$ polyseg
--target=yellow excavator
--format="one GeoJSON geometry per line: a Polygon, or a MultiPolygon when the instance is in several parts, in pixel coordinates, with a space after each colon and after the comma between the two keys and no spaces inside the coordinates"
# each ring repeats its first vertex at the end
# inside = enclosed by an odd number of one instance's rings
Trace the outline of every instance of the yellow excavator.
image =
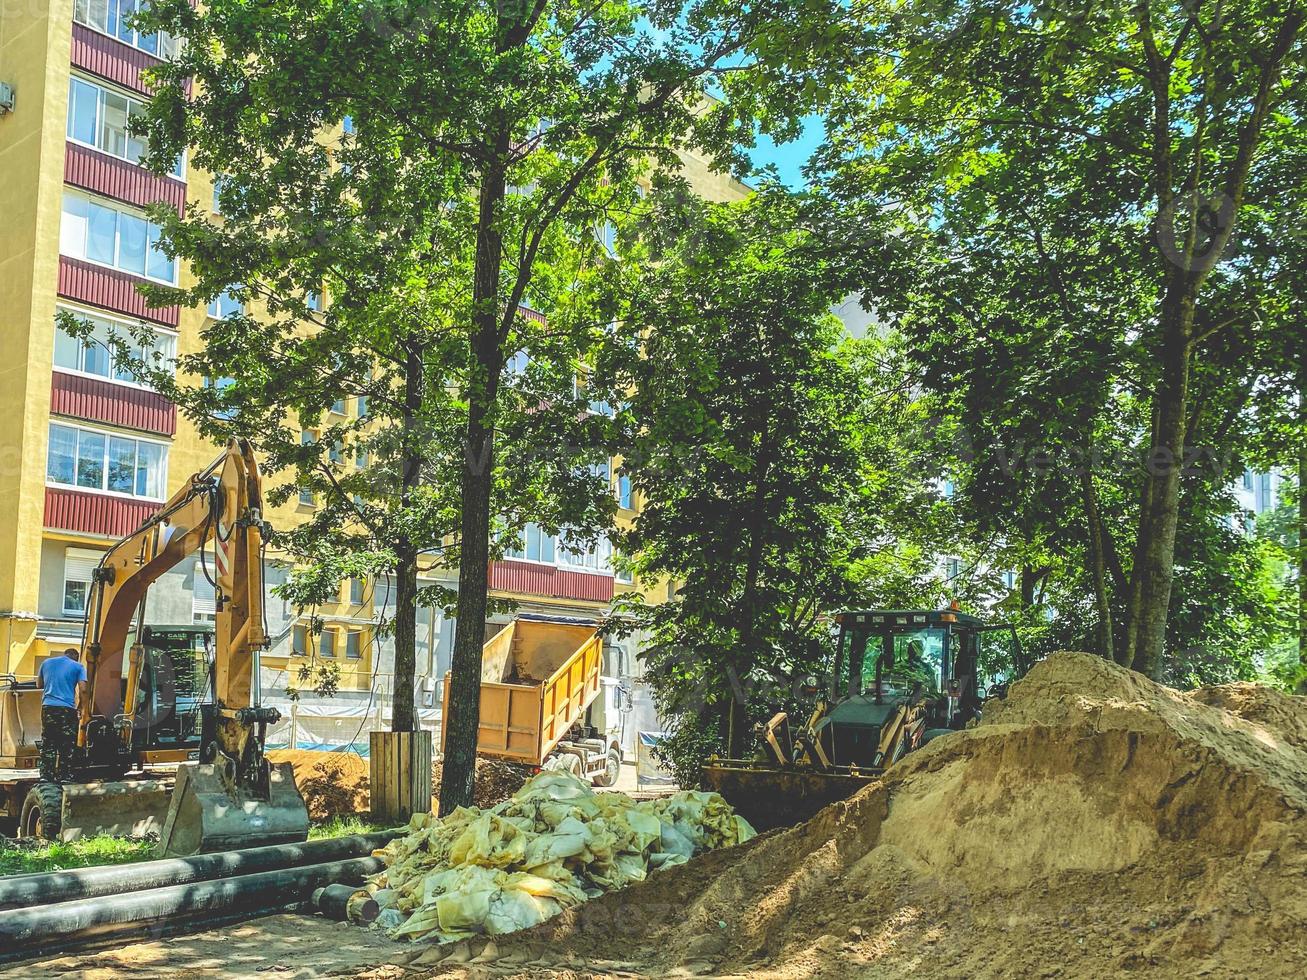
{"type": "Polygon", "coordinates": [[[259,469],[248,441],[232,439],[211,466],[196,474],[152,517],[108,549],[93,574],[81,645],[88,680],[80,708],[76,747],[64,766],[75,778],[61,783],[33,782],[23,803],[20,830],[35,836],[69,839],[99,832],[159,832],[161,855],[178,855],[306,840],[310,820],[289,764],[270,764],[263,754],[267,726],[279,720],[279,711],[254,703],[257,651],[269,644],[265,626],[263,561],[266,534],[259,469]],[[144,620],[149,587],[184,559],[200,554],[195,588],[215,588],[215,627],[149,627],[144,620]]]}
{"type": "Polygon", "coordinates": [[[702,772],[703,786],[719,793],[759,831],[803,822],[830,803],[846,798],[875,779],[906,754],[979,718],[985,699],[1004,694],[1007,682],[1023,675],[1029,666],[1012,624],[988,624],[954,605],[942,610],[856,610],[837,613],[838,638],[826,688],[809,717],[793,725],[788,712],[777,712],[757,730],[760,751],[751,759],[712,758],[702,772]]]}

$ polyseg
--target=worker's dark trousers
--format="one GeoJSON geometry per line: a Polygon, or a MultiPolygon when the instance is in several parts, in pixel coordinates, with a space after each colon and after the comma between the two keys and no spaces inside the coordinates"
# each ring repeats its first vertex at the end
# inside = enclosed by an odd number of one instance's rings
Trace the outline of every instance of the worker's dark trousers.
{"type": "Polygon", "coordinates": [[[39,762],[41,779],[49,781],[64,780],[70,778],[71,751],[76,744],[77,730],[77,713],[75,708],[52,706],[42,706],[42,738],[39,762]]]}

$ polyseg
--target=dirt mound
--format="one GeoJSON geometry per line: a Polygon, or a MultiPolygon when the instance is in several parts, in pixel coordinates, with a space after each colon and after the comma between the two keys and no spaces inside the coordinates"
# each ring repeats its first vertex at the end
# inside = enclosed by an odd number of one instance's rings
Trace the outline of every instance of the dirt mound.
{"type": "Polygon", "coordinates": [[[1301,741],[1307,702],[1230,686],[1186,695],[1086,654],[1061,653],[1038,665],[976,728],[937,739],[850,800],[827,808],[807,823],[657,874],[643,884],[599,898],[518,937],[499,937],[494,970],[533,976],[574,966],[665,976],[676,972],[786,978],[934,976],[1106,976],[1128,971],[1140,976],[1295,977],[1307,975],[1307,947],[1296,939],[1307,925],[1307,750],[1301,741]]]}
{"type": "MultiPolygon", "coordinates": [[[[478,758],[476,762],[476,773],[474,779],[474,806],[481,809],[487,809],[511,797],[533,775],[530,767],[501,760],[478,758]]],[[[433,767],[433,791],[438,797],[442,774],[442,765],[438,761],[433,767]]]]}
{"type": "Polygon", "coordinates": [[[293,768],[296,784],[305,800],[311,820],[317,824],[338,817],[344,818],[366,814],[370,805],[369,782],[369,763],[353,752],[332,752],[313,750],[283,749],[268,751],[267,756],[271,762],[290,762],[293,768]]]}

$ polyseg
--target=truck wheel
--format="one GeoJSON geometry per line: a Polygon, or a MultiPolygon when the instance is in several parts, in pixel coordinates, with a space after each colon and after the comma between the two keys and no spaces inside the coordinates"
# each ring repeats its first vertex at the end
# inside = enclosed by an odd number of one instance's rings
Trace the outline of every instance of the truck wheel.
{"type": "Polygon", "coordinates": [[[29,791],[23,805],[19,825],[19,837],[40,838],[53,841],[58,839],[61,827],[63,797],[61,787],[56,783],[42,782],[37,784],[29,791]]]}
{"type": "Polygon", "coordinates": [[[605,762],[605,767],[602,773],[596,774],[593,778],[594,785],[605,788],[614,786],[620,777],[621,765],[621,757],[618,749],[609,749],[605,762]]]}

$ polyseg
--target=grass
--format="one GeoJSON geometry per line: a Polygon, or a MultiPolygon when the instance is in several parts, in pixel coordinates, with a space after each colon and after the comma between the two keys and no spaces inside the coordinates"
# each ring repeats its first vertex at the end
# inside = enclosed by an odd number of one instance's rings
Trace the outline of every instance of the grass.
{"type": "Polygon", "coordinates": [[[350,816],[346,817],[336,816],[320,824],[316,824],[310,827],[309,839],[313,840],[360,834],[368,834],[387,828],[356,816],[350,816]]]}
{"type": "Polygon", "coordinates": [[[73,842],[57,842],[31,847],[24,844],[16,846],[7,840],[0,839],[0,875],[35,873],[103,865],[123,864],[153,858],[154,840],[125,838],[106,836],[96,836],[73,842]]]}

